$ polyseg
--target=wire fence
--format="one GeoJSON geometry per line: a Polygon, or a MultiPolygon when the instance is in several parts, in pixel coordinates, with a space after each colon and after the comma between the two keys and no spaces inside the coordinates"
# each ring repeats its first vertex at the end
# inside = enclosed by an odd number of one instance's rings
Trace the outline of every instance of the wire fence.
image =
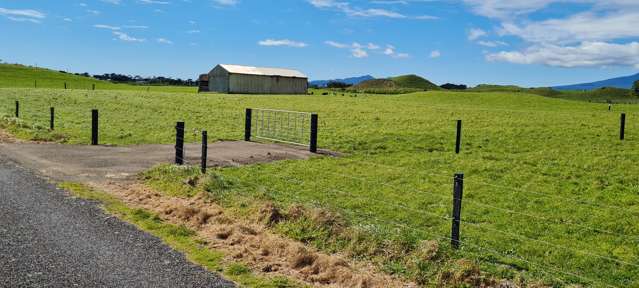
{"type": "Polygon", "coordinates": [[[312,113],[270,109],[257,109],[253,108],[252,117],[251,134],[254,137],[267,140],[299,145],[309,145],[311,136],[310,129],[312,113]]]}

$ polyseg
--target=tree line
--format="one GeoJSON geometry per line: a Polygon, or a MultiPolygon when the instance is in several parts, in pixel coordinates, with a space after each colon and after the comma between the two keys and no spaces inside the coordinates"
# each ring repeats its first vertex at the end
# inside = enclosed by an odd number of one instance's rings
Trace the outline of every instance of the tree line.
{"type": "MultiPolygon", "coordinates": [[[[107,73],[99,75],[91,75],[85,72],[86,73],[74,73],[74,75],[94,78],[94,79],[112,82],[115,83],[133,84],[146,85],[160,85],[183,86],[197,86],[198,82],[191,79],[185,79],[166,77],[161,76],[147,77],[143,77],[138,75],[134,76],[114,73],[107,73]]],[[[59,72],[67,73],[63,71],[59,72]]]]}

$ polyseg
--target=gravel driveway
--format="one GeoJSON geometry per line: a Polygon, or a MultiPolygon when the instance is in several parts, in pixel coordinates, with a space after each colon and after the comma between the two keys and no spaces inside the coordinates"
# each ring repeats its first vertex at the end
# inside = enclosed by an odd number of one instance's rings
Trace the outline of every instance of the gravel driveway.
{"type": "Polygon", "coordinates": [[[93,202],[73,198],[0,154],[0,287],[233,287],[232,283],[187,261],[183,255],[173,250],[154,237],[128,224],[106,214],[93,202]]]}

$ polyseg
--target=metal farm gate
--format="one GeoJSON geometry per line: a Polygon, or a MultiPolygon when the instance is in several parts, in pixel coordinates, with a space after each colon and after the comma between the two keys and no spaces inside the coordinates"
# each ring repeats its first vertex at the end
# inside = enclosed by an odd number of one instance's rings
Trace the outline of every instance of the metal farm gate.
{"type": "Polygon", "coordinates": [[[309,146],[311,152],[317,152],[317,136],[318,118],[317,114],[312,113],[271,109],[246,109],[246,115],[245,140],[250,141],[251,137],[272,141],[286,143],[296,145],[309,146]]]}

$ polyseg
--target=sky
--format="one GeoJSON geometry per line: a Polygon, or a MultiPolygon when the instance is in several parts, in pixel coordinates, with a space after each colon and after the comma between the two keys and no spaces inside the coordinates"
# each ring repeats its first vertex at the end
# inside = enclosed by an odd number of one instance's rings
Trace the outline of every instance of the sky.
{"type": "Polygon", "coordinates": [[[450,82],[471,85],[486,83],[519,85],[529,87],[563,85],[630,75],[639,71],[639,0],[295,0],[86,0],[82,1],[48,0],[0,0],[0,59],[5,62],[32,65],[73,72],[97,74],[112,73],[147,76],[164,76],[194,79],[221,63],[298,69],[312,80],[341,78],[369,74],[378,78],[406,74],[417,74],[439,84],[450,82]]]}

